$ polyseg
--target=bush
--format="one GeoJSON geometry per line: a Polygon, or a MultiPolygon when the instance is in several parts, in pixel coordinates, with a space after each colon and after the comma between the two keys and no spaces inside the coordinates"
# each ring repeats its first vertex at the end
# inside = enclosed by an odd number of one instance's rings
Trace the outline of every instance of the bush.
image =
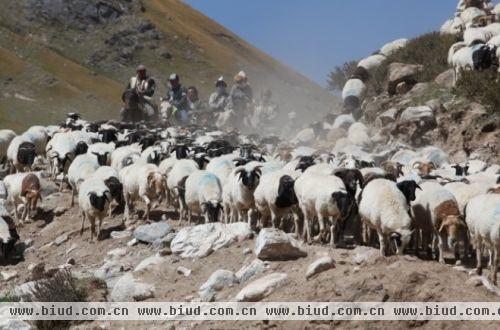
{"type": "MultiPolygon", "coordinates": [[[[392,54],[377,68],[370,72],[371,77],[366,84],[370,95],[380,94],[386,90],[386,79],[388,71],[388,66],[392,63],[397,62],[409,64],[421,64],[425,67],[416,77],[416,82],[426,82],[431,81],[438,75],[449,68],[447,61],[448,51],[452,44],[457,41],[455,36],[449,35],[442,35],[438,32],[431,32],[410,40],[406,46],[396,51],[392,54]]],[[[329,75],[328,84],[329,88],[342,89],[348,76],[355,70],[356,62],[347,62],[341,67],[336,67],[329,75]],[[337,87],[342,84],[340,88],[337,87]]]]}
{"type": "Polygon", "coordinates": [[[494,68],[489,70],[477,71],[462,71],[460,77],[454,89],[454,93],[458,95],[477,102],[484,106],[492,114],[500,114],[500,83],[498,80],[498,73],[494,68]]]}
{"type": "Polygon", "coordinates": [[[16,296],[8,294],[6,295],[0,296],[0,303],[15,302],[19,302],[20,300],[20,298],[16,296]]]}

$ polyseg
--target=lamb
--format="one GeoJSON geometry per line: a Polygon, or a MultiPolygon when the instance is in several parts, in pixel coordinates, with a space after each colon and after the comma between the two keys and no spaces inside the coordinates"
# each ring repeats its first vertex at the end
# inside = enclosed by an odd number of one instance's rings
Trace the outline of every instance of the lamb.
{"type": "MultiPolygon", "coordinates": [[[[295,180],[299,175],[296,171],[291,173],[281,170],[262,175],[259,184],[254,193],[255,205],[260,215],[260,219],[262,227],[267,227],[268,221],[270,219],[273,228],[280,227],[280,222],[283,218],[290,210],[294,206],[298,204],[297,197],[294,190],[295,180]]],[[[295,229],[297,234],[299,233],[297,223],[295,229]]]]}
{"type": "Polygon", "coordinates": [[[377,232],[380,244],[380,252],[382,256],[386,256],[389,240],[394,241],[397,254],[402,254],[411,239],[412,231],[412,220],[409,214],[409,206],[405,197],[394,181],[383,179],[375,179],[367,184],[363,189],[361,201],[359,203],[359,213],[363,223],[377,232]]]}
{"type": "Polygon", "coordinates": [[[120,181],[122,182],[125,202],[125,211],[124,220],[130,220],[130,211],[137,199],[142,198],[146,205],[146,211],[144,214],[143,218],[149,221],[153,201],[161,202],[165,195],[165,180],[163,176],[156,165],[152,164],[133,164],[122,169],[119,173],[120,181]]]}
{"type": "MultiPolygon", "coordinates": [[[[226,223],[230,222],[245,221],[247,220],[247,214],[254,206],[255,202],[253,193],[258,185],[261,174],[261,169],[262,165],[255,162],[252,162],[247,165],[236,167],[229,176],[226,184],[223,188],[223,199],[226,223]]],[[[248,217],[249,223],[252,217],[248,217]]]]}
{"type": "Polygon", "coordinates": [[[7,156],[7,150],[12,140],[16,137],[16,133],[15,132],[11,130],[3,129],[4,130],[0,130],[0,164],[1,164],[5,163],[7,156]]]}
{"type": "Polygon", "coordinates": [[[205,223],[214,222],[218,221],[219,215],[222,208],[222,188],[219,179],[215,174],[202,170],[197,170],[189,175],[189,176],[185,182],[185,191],[184,196],[186,205],[188,209],[188,225],[191,225],[192,212],[199,214],[203,213],[205,217],[205,223]]]}
{"type": "Polygon", "coordinates": [[[15,244],[20,238],[15,227],[14,221],[10,217],[2,204],[0,204],[0,261],[4,260],[8,260],[11,256],[14,249],[15,244]]]}
{"type": "Polygon", "coordinates": [[[8,200],[13,203],[16,220],[20,221],[22,223],[31,217],[31,213],[36,211],[37,201],[42,198],[41,196],[41,186],[39,178],[33,173],[18,173],[9,175],[4,178],[4,182],[8,195],[8,200]],[[20,218],[18,206],[22,204],[24,206],[23,213],[20,218]]]}
{"type": "Polygon", "coordinates": [[[184,220],[184,215],[187,210],[183,197],[182,192],[179,188],[183,180],[184,180],[192,173],[199,169],[198,164],[194,161],[190,159],[181,159],[176,161],[174,165],[167,178],[167,187],[168,191],[172,194],[174,199],[177,199],[177,204],[174,206],[177,210],[177,205],[180,207],[180,221],[184,220]]]}
{"type": "MultiPolygon", "coordinates": [[[[416,199],[412,206],[412,210],[415,217],[415,223],[417,228],[422,231],[423,246],[427,248],[427,237],[433,235],[433,249],[435,253],[437,243],[439,251],[439,262],[444,264],[444,241],[447,236],[447,246],[455,249],[456,258],[458,258],[458,241],[461,234],[465,237],[467,227],[463,218],[460,213],[459,206],[453,194],[436,182],[431,181],[427,181],[420,184],[422,191],[417,192],[416,199]]],[[[417,235],[417,241],[419,236],[417,235]]]]}
{"type": "Polygon", "coordinates": [[[75,158],[69,167],[68,172],[68,181],[71,188],[71,202],[70,207],[74,207],[74,198],[78,191],[79,185],[86,179],[93,175],[100,165],[96,156],[91,154],[83,154],[85,155],[80,155],[75,158]]]}
{"type": "Polygon", "coordinates": [[[115,149],[115,144],[111,142],[111,143],[98,142],[89,146],[87,152],[88,154],[92,154],[96,156],[99,164],[101,166],[110,165],[111,159],[111,155],[115,149]]]}
{"type": "Polygon", "coordinates": [[[500,194],[482,194],[471,199],[466,208],[466,219],[471,235],[472,240],[475,244],[476,252],[477,266],[476,273],[482,275],[482,249],[485,245],[489,250],[492,258],[491,271],[491,280],[496,286],[497,282],[497,276],[498,260],[500,252],[500,194]]]}
{"type": "Polygon", "coordinates": [[[78,196],[78,202],[80,209],[81,219],[82,217],[80,235],[82,235],[84,230],[85,218],[89,220],[91,226],[90,228],[91,232],[90,241],[92,243],[94,235],[99,239],[101,230],[102,220],[108,212],[111,200],[111,194],[108,188],[101,179],[89,178],[82,182],[78,196]],[[96,233],[95,223],[96,219],[99,221],[96,233]]]}
{"type": "Polygon", "coordinates": [[[13,171],[22,172],[26,170],[26,169],[30,170],[36,156],[36,147],[34,143],[30,141],[28,137],[23,135],[21,135],[13,138],[7,150],[7,156],[8,160],[11,165],[11,173],[15,172],[13,171]]]}
{"type": "Polygon", "coordinates": [[[349,195],[343,182],[340,178],[332,175],[328,176],[313,174],[301,175],[295,182],[295,191],[298,201],[299,206],[304,216],[304,222],[305,234],[303,238],[306,242],[311,242],[311,229],[312,221],[317,217],[319,224],[319,233],[313,240],[321,240],[327,236],[325,224],[325,219],[332,217],[332,222],[330,226],[330,244],[335,247],[336,243],[335,234],[338,222],[346,218],[349,214],[351,205],[353,201],[349,195]]]}
{"type": "Polygon", "coordinates": [[[362,80],[358,79],[349,79],[344,86],[342,93],[342,99],[344,103],[344,107],[347,109],[353,110],[358,109],[364,99],[367,89],[366,85],[364,84],[362,80]]]}

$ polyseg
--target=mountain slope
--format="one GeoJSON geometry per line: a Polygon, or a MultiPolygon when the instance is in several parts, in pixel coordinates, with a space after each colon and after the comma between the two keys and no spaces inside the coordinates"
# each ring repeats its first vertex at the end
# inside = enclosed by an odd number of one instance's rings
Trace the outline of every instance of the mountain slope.
{"type": "Polygon", "coordinates": [[[156,96],[164,94],[167,75],[176,71],[185,85],[195,85],[200,89],[201,97],[206,99],[213,88],[213,83],[221,74],[230,82],[237,71],[244,69],[249,75],[257,97],[264,88],[270,88],[283,109],[307,114],[320,114],[330,110],[335,101],[334,97],[319,86],[250,45],[231,32],[184,3],[176,0],[132,0],[128,1],[108,0],[26,0],[16,1],[0,0],[3,9],[0,13],[0,84],[2,88],[0,95],[0,126],[19,130],[36,123],[46,124],[60,120],[67,111],[77,111],[92,119],[116,118],[120,104],[120,95],[125,84],[139,63],[144,63],[159,83],[156,96]]]}

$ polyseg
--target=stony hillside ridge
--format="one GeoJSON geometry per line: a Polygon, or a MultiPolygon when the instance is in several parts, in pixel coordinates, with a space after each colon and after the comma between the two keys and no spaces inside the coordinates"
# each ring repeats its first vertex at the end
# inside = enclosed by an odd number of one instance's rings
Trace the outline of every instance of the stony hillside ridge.
{"type": "Polygon", "coordinates": [[[242,69],[246,70],[257,95],[263,88],[271,88],[283,108],[301,113],[324,113],[331,109],[335,98],[322,88],[249,44],[217,23],[180,1],[174,0],[119,1],[113,0],[98,1],[94,0],[29,0],[13,1],[3,0],[0,15],[0,82],[2,89],[0,96],[0,120],[2,126],[20,130],[34,124],[43,124],[55,121],[68,111],[78,111],[90,119],[116,118],[120,104],[120,95],[125,84],[139,63],[144,63],[159,82],[157,96],[165,92],[166,77],[172,72],[179,73],[185,85],[196,85],[200,89],[202,98],[207,98],[217,77],[224,75],[229,82],[236,72],[242,69]]]}

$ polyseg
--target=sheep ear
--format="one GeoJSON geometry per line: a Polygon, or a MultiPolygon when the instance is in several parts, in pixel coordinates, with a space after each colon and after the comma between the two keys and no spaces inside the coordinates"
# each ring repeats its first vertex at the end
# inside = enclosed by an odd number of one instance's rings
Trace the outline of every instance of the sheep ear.
{"type": "Polygon", "coordinates": [[[416,188],[420,190],[424,190],[417,184],[415,184],[416,188]]]}

